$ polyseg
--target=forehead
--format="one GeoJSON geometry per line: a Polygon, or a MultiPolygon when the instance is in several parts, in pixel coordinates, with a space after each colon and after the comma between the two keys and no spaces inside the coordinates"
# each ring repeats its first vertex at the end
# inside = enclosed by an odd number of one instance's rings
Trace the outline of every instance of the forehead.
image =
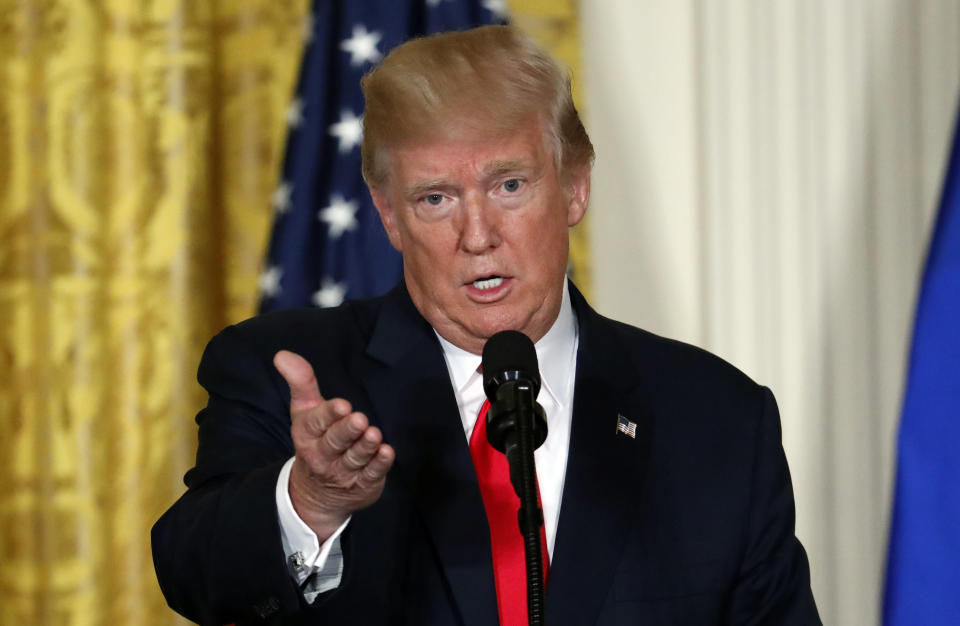
{"type": "Polygon", "coordinates": [[[516,169],[539,168],[549,161],[549,151],[542,125],[537,120],[511,131],[492,134],[469,128],[461,128],[420,142],[409,142],[388,152],[388,179],[403,184],[423,178],[453,175],[494,175],[516,169]]]}

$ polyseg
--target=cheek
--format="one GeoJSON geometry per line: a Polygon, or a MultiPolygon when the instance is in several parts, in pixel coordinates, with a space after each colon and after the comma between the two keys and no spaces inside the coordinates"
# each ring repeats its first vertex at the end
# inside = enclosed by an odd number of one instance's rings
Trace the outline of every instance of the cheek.
{"type": "Polygon", "coordinates": [[[529,240],[537,243],[528,248],[527,256],[533,266],[537,268],[539,275],[545,278],[549,282],[557,275],[562,275],[566,270],[569,244],[568,237],[568,228],[564,220],[551,220],[529,240]]]}
{"type": "Polygon", "coordinates": [[[414,265],[422,269],[427,278],[432,274],[440,274],[452,269],[453,257],[449,250],[453,250],[455,255],[455,242],[451,243],[442,229],[432,227],[412,229],[405,228],[403,234],[404,260],[406,264],[414,265]]]}
{"type": "Polygon", "coordinates": [[[535,224],[531,224],[527,234],[531,236],[530,241],[538,242],[543,247],[556,248],[563,245],[567,238],[569,229],[565,208],[555,204],[542,214],[541,219],[535,224]]]}

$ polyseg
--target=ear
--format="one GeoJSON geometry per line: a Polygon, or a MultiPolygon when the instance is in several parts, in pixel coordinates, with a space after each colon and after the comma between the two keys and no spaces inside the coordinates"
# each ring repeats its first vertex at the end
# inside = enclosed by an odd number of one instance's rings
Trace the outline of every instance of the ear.
{"type": "Polygon", "coordinates": [[[397,226],[395,212],[387,196],[382,190],[370,188],[371,197],[389,239],[394,248],[403,253],[399,230],[397,226]]]}
{"type": "Polygon", "coordinates": [[[584,216],[588,205],[590,193],[590,179],[591,169],[590,165],[584,165],[571,172],[569,180],[567,184],[568,204],[568,227],[574,226],[580,222],[584,216]]]}

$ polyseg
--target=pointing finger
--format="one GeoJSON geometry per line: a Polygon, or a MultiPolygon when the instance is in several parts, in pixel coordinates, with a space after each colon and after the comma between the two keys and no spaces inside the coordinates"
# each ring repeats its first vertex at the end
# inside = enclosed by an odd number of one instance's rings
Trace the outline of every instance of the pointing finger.
{"type": "Polygon", "coordinates": [[[395,459],[395,450],[388,444],[380,444],[376,454],[364,468],[361,472],[361,481],[367,484],[375,483],[383,478],[387,473],[391,467],[395,459]]]}
{"type": "Polygon", "coordinates": [[[341,457],[343,466],[348,470],[355,471],[365,466],[373,457],[377,452],[382,439],[381,433],[378,428],[372,426],[367,428],[351,447],[346,450],[341,457]]]}
{"type": "Polygon", "coordinates": [[[353,413],[336,422],[324,433],[322,440],[329,451],[337,455],[341,454],[353,445],[364,432],[367,429],[368,423],[366,416],[361,413],[353,413]]]}
{"type": "Polygon", "coordinates": [[[302,423],[303,430],[310,437],[317,438],[322,437],[327,430],[334,424],[351,413],[352,407],[349,402],[341,398],[336,398],[325,402],[312,410],[304,412],[296,417],[291,412],[291,417],[295,423],[302,423]]]}

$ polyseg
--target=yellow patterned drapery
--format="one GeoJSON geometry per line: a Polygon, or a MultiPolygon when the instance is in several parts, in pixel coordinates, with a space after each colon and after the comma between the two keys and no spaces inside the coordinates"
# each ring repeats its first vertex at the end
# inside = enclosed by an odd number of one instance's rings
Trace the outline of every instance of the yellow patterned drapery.
{"type": "MultiPolygon", "coordinates": [[[[75,626],[181,623],[159,595],[149,550],[149,527],[182,490],[182,474],[192,463],[197,437],[192,417],[204,400],[193,376],[203,345],[218,328],[253,314],[257,277],[270,221],[269,198],[276,181],[285,130],[286,111],[299,60],[309,0],[153,0],[0,0],[0,281],[0,625],[75,626]]],[[[516,0],[510,4],[519,22],[576,68],[575,3],[516,0]]],[[[574,240],[579,269],[585,266],[582,244],[574,240]]]]}
{"type": "Polygon", "coordinates": [[[151,524],[182,490],[181,475],[192,463],[196,437],[192,416],[203,401],[193,376],[204,342],[223,325],[251,314],[284,131],[284,115],[298,62],[306,0],[162,1],[37,0],[0,4],[0,64],[4,88],[0,93],[0,527],[0,625],[166,624],[179,622],[158,594],[147,539],[151,524]]]}

